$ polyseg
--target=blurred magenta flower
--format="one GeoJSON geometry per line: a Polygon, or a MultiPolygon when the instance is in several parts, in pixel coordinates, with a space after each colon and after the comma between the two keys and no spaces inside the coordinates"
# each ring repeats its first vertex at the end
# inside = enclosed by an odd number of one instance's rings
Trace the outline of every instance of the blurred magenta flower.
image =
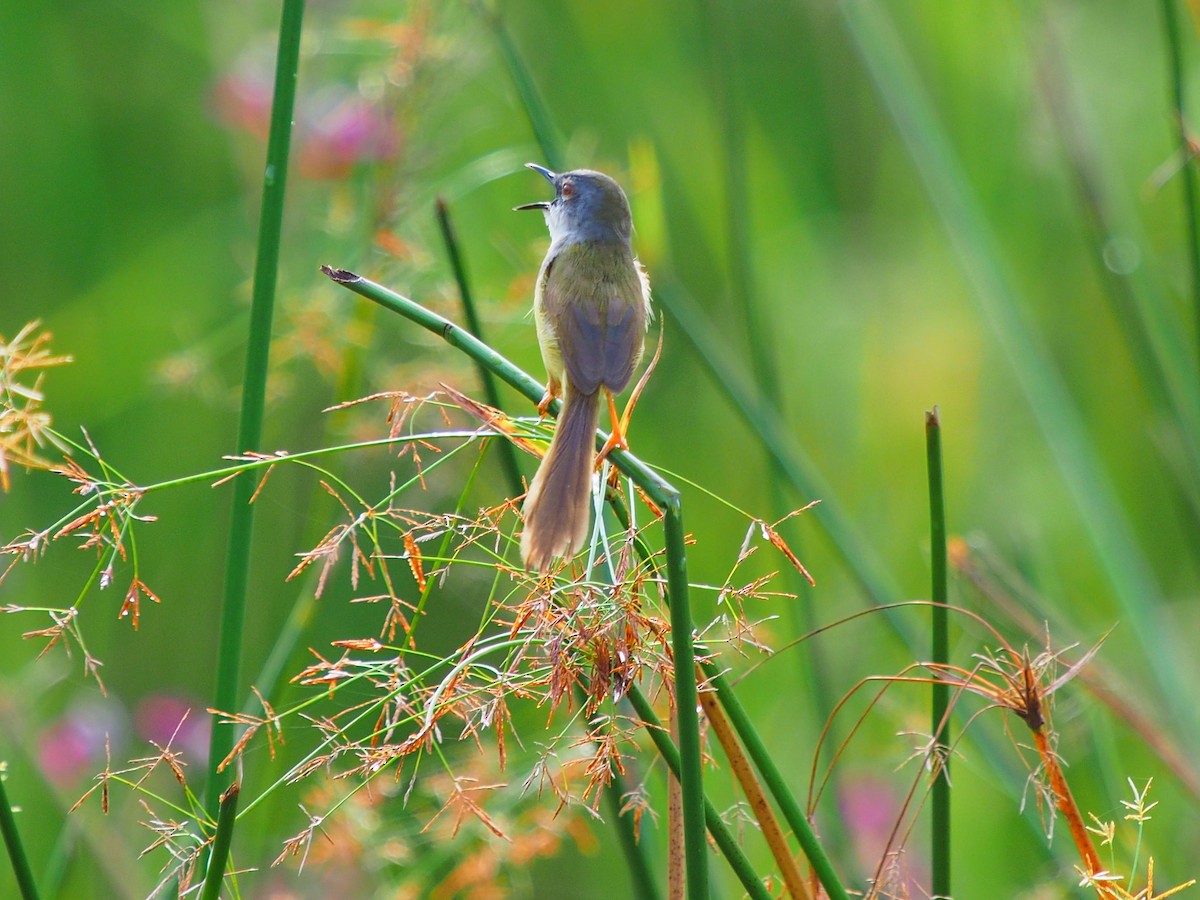
{"type": "MultiPolygon", "coordinates": [[[[391,161],[399,154],[401,143],[399,130],[391,116],[384,111],[382,101],[373,101],[340,84],[298,96],[295,116],[294,143],[299,174],[313,180],[335,180],[345,177],[357,164],[391,161]]],[[[272,78],[271,60],[258,53],[248,53],[212,90],[212,104],[217,120],[232,130],[246,132],[261,140],[267,137],[270,117],[272,78]]]]}
{"type": "Polygon", "coordinates": [[[137,735],[144,740],[151,741],[164,749],[169,743],[173,750],[181,751],[188,763],[200,767],[207,762],[211,721],[203,705],[194,703],[184,698],[169,694],[156,694],[145,697],[138,703],[134,713],[134,724],[137,735]]]}
{"type": "Polygon", "coordinates": [[[93,774],[104,762],[106,740],[119,745],[125,731],[125,724],[121,716],[115,712],[112,703],[81,700],[74,703],[54,722],[42,730],[37,739],[37,757],[42,770],[48,779],[59,786],[72,786],[83,778],[93,774]]]}
{"type": "MultiPolygon", "coordinates": [[[[864,870],[872,874],[880,867],[882,858],[894,838],[893,831],[902,813],[902,802],[890,782],[867,774],[858,777],[846,778],[839,796],[839,805],[846,830],[851,837],[857,859],[864,870]]],[[[929,881],[918,854],[895,855],[882,865],[881,882],[895,886],[903,885],[904,892],[895,896],[927,896],[927,892],[916,888],[918,884],[929,881]]],[[[889,852],[895,854],[897,849],[893,843],[889,852]]]]}
{"type": "Polygon", "coordinates": [[[339,89],[330,89],[319,101],[309,105],[307,120],[301,121],[298,162],[301,175],[315,180],[337,180],[348,174],[357,163],[390,161],[398,155],[400,141],[396,129],[376,105],[353,93],[339,89]]]}

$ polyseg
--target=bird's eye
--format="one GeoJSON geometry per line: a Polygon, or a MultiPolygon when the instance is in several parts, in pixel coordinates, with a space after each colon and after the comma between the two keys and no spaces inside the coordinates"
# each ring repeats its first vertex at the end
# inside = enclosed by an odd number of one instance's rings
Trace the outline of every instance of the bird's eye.
{"type": "Polygon", "coordinates": [[[574,193],[574,186],[572,181],[568,180],[562,183],[560,190],[560,195],[565,199],[569,199],[574,193]]]}

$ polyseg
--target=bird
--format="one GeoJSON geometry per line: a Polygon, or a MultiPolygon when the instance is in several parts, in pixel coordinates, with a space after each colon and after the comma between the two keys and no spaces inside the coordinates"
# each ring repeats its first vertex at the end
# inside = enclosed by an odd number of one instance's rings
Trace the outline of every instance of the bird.
{"type": "Polygon", "coordinates": [[[601,394],[605,394],[613,424],[612,435],[600,452],[602,457],[613,448],[628,449],[625,435],[630,409],[618,419],[614,397],[626,388],[640,361],[651,313],[649,280],[632,249],[632,218],[628,199],[616,180],[600,172],[582,168],[558,174],[533,162],[526,166],[542,175],[554,186],[554,200],[523,204],[515,210],[542,210],[552,240],[537,277],[533,306],[536,333],[548,378],[546,392],[538,408],[543,416],[554,397],[562,397],[562,406],[552,441],[531,482],[523,505],[524,527],[519,547],[525,569],[545,574],[555,559],[575,555],[587,541],[596,428],[599,420],[601,394]]]}

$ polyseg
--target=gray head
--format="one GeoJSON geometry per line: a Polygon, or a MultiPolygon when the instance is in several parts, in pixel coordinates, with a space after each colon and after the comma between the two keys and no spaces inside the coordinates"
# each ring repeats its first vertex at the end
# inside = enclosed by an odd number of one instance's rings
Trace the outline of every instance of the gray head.
{"type": "Polygon", "coordinates": [[[587,241],[630,241],[632,223],[629,203],[621,187],[614,179],[600,172],[582,169],[557,174],[535,163],[528,163],[527,167],[542,174],[555,188],[554,200],[525,204],[514,209],[538,209],[543,210],[553,243],[571,243],[587,241]]]}

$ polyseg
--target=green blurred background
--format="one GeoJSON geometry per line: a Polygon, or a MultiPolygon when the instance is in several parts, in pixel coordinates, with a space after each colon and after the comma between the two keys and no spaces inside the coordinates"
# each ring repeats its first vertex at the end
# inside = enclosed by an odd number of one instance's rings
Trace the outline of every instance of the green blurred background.
{"type": "MultiPolygon", "coordinates": [[[[1041,646],[1035,623],[1050,618],[1055,646],[1109,636],[1099,663],[1123,679],[1126,699],[1190,760],[1200,746],[1196,657],[1200,472],[1193,454],[1200,408],[1188,256],[1160,6],[1125,2],[567,3],[512,0],[495,7],[555,125],[569,165],[610,171],[629,189],[639,251],[661,296],[664,357],[639,407],[630,438],[637,454],[767,520],[816,499],[861,537],[863,551],[849,565],[814,512],[789,521],[786,531],[818,587],[746,610],[772,646],[876,601],[929,595],[924,413],[936,403],[943,419],[949,524],[996,580],[1027,584],[1031,635],[961,580],[951,598],[991,618],[1012,642],[1041,646]],[[824,489],[788,487],[688,333],[700,326],[751,397],[765,397],[824,489]],[[886,595],[864,596],[865,561],[882,573],[886,595]]],[[[0,5],[0,335],[40,317],[75,364],[49,373],[44,386],[57,428],[75,436],[84,425],[110,465],[141,485],[216,467],[233,451],[277,18],[275,4],[17,3],[0,5]]],[[[379,390],[432,391],[442,380],[476,392],[475,373],[452,352],[323,279],[319,263],[352,268],[457,318],[457,296],[432,212],[436,196],[449,202],[491,342],[534,375],[543,374],[527,312],[546,233],[538,216],[509,212],[547,190],[521,163],[543,160],[489,15],[472,3],[359,3],[312,2],[307,15],[264,450],[295,450],[383,433],[383,410],[328,414],[322,408],[379,390]]],[[[105,822],[93,804],[64,828],[64,812],[102,765],[106,732],[116,760],[142,756],[175,710],[191,707],[196,725],[211,697],[229,491],[196,485],[155,495],[141,510],[159,518],[138,533],[142,576],[164,602],[142,610],[140,631],[117,619],[118,594],[89,594],[79,617],[110,693],[82,676],[80,659],[20,638],[45,619],[8,615],[0,632],[3,752],[32,858],[70,898],[146,894],[158,866],[133,860],[153,838],[135,823],[144,813],[125,795],[105,822]]],[[[1064,834],[1048,849],[1000,712],[974,723],[991,744],[967,743],[954,775],[956,897],[1069,897],[1076,882],[1064,834]]],[[[1158,806],[1141,850],[1156,855],[1160,885],[1194,876],[1200,845],[1195,788],[1148,749],[1148,739],[1075,684],[1058,701],[1059,748],[1083,809],[1119,820],[1129,785],[1154,776],[1158,806]]],[[[742,683],[743,698],[802,795],[824,707],[867,675],[894,672],[925,654],[873,615],[780,656],[742,683]]],[[[925,693],[900,688],[875,710],[838,768],[840,803],[827,795],[819,819],[850,882],[860,887],[915,770],[895,771],[921,741],[895,732],[928,730],[925,693]]],[[[282,582],[300,553],[334,524],[338,507],[303,475],[279,471],[259,502],[244,668],[257,672],[287,611],[309,585],[282,582]]],[[[627,889],[614,840],[603,826],[497,885],[517,896],[562,896],[619,897],[627,889]]],[[[736,559],[747,522],[696,490],[685,489],[692,580],[720,585],[736,559]]],[[[62,545],[0,585],[2,604],[68,606],[93,560],[62,545]]],[[[71,502],[60,478],[32,472],[0,498],[0,538],[50,524],[71,502]]],[[[302,644],[326,651],[330,640],[372,633],[378,619],[338,585],[324,596],[302,644]]],[[[306,822],[293,795],[256,821],[237,865],[264,867],[306,822]]],[[[337,859],[245,878],[246,896],[322,896],[337,859]]],[[[449,649],[465,638],[480,601],[468,585],[446,595],[430,619],[430,647],[449,649]]],[[[383,494],[390,459],[378,451],[339,464],[368,490],[383,494]]],[[[434,510],[453,502],[462,467],[411,501],[434,510]]],[[[504,499],[498,468],[473,489],[477,507],[504,499]]],[[[980,635],[959,630],[954,659],[968,666],[980,635]]],[[[723,769],[708,778],[720,806],[737,801],[723,769]]],[[[926,841],[920,824],[905,862],[919,877],[926,841]]],[[[1180,9],[1186,60],[1198,58],[1194,22],[1180,9]]],[[[710,593],[697,595],[698,622],[716,614],[710,593]]],[[[260,746],[249,770],[277,771],[260,746]]],[[[0,866],[0,897],[12,892],[11,874],[0,866]]],[[[919,635],[925,613],[900,616],[919,635]]],[[[761,550],[754,571],[780,567],[761,550]]]]}

